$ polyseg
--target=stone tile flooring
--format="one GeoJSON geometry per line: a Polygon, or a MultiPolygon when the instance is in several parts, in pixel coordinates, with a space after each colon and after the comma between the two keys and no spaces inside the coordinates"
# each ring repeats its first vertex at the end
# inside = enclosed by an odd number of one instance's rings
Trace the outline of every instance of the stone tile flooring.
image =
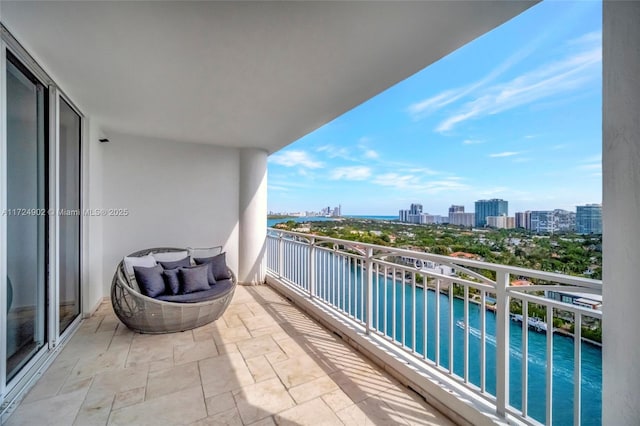
{"type": "Polygon", "coordinates": [[[9,418],[8,425],[168,425],[181,424],[204,425],[449,425],[450,421],[306,315],[267,286],[247,287],[238,286],[232,303],[223,317],[214,323],[191,331],[165,335],[144,335],[131,332],[117,320],[109,303],[103,304],[95,315],[85,321],[58,357],[9,418]]]}

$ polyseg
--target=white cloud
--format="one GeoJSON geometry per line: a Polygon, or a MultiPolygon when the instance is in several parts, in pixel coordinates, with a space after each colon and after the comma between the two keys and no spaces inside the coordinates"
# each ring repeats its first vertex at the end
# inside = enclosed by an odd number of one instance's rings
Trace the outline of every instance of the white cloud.
{"type": "Polygon", "coordinates": [[[269,162],[287,167],[292,167],[301,166],[310,169],[316,169],[323,168],[324,164],[311,158],[307,152],[303,151],[292,150],[274,154],[269,157],[269,162]]]}
{"type": "Polygon", "coordinates": [[[601,171],[602,167],[602,165],[598,163],[593,163],[595,164],[586,164],[579,166],[580,171],[581,170],[596,171],[601,171]]]}
{"type": "Polygon", "coordinates": [[[480,144],[484,143],[484,141],[471,139],[467,139],[463,141],[464,146],[465,145],[471,145],[480,144]]]}
{"type": "Polygon", "coordinates": [[[419,184],[419,180],[415,176],[411,175],[402,175],[395,173],[386,173],[377,176],[374,178],[373,183],[383,186],[393,187],[401,189],[405,189],[410,187],[414,187],[419,184]]]}
{"type": "Polygon", "coordinates": [[[340,167],[335,169],[331,171],[330,175],[330,179],[335,180],[365,180],[369,178],[372,173],[370,168],[363,166],[353,166],[349,167],[340,167]]]}
{"type": "Polygon", "coordinates": [[[472,88],[466,87],[461,87],[463,88],[452,89],[410,105],[407,110],[413,117],[415,119],[419,119],[445,106],[454,102],[469,93],[472,88]]]}
{"type": "Polygon", "coordinates": [[[431,176],[440,174],[440,173],[436,171],[426,167],[420,167],[418,168],[411,168],[407,169],[408,172],[413,173],[417,173],[431,176]]]}
{"type": "Polygon", "coordinates": [[[574,39],[568,41],[566,45],[581,45],[590,44],[588,45],[601,44],[602,42],[602,33],[599,29],[598,31],[594,31],[583,35],[574,39]]]}
{"type": "Polygon", "coordinates": [[[506,151],[508,152],[495,153],[489,154],[489,157],[494,158],[499,158],[515,156],[521,154],[518,152],[506,151]]]}
{"type": "Polygon", "coordinates": [[[589,49],[570,55],[559,61],[543,65],[533,70],[504,83],[498,83],[483,89],[469,101],[464,104],[452,115],[443,121],[437,126],[436,131],[443,132],[451,130],[458,124],[470,119],[498,113],[550,97],[554,97],[559,95],[566,96],[566,93],[580,89],[599,75],[602,58],[601,48],[599,44],[589,49]]]}
{"type": "Polygon", "coordinates": [[[345,159],[350,160],[350,153],[349,149],[342,147],[338,147],[331,145],[325,145],[318,148],[315,151],[324,153],[327,157],[332,158],[341,158],[345,159]]]}
{"type": "Polygon", "coordinates": [[[403,175],[396,173],[386,173],[375,177],[372,182],[378,185],[406,191],[414,191],[429,194],[433,194],[445,191],[453,191],[466,190],[470,188],[468,185],[461,182],[461,178],[453,177],[429,181],[424,181],[417,176],[412,174],[407,174],[403,175]]]}
{"type": "Polygon", "coordinates": [[[504,187],[496,187],[492,188],[488,188],[478,191],[478,195],[485,197],[492,196],[500,194],[503,194],[511,190],[508,189],[510,188],[504,187]]]}
{"type": "Polygon", "coordinates": [[[443,191],[451,191],[466,190],[470,188],[469,185],[463,183],[458,180],[460,179],[452,178],[447,179],[431,181],[425,184],[425,188],[428,193],[435,193],[443,191]]]}
{"type": "Polygon", "coordinates": [[[379,158],[379,154],[375,151],[370,149],[364,149],[364,157],[368,159],[375,159],[379,158]]]}
{"type": "Polygon", "coordinates": [[[472,84],[457,88],[447,90],[431,97],[410,105],[407,110],[414,119],[421,119],[433,112],[458,100],[470,94],[494,80],[521,60],[530,55],[542,38],[540,37],[531,40],[528,44],[501,63],[482,79],[472,84]]]}
{"type": "Polygon", "coordinates": [[[602,158],[601,154],[597,154],[586,158],[582,160],[580,165],[576,166],[578,170],[589,172],[592,172],[591,176],[598,177],[602,176],[602,158]]]}

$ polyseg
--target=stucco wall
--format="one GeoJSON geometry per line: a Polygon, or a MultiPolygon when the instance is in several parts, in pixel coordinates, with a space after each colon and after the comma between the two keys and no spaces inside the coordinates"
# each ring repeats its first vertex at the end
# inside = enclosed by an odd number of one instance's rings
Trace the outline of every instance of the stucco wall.
{"type": "Polygon", "coordinates": [[[640,202],[640,119],[640,84],[638,78],[640,74],[640,2],[604,1],[603,6],[603,236],[603,425],[640,425],[640,331],[640,310],[638,306],[638,282],[640,275],[638,256],[640,252],[640,224],[639,220],[640,202]]]}
{"type": "MultiPolygon", "coordinates": [[[[205,247],[222,244],[227,254],[227,262],[232,269],[238,271],[238,216],[239,180],[239,150],[200,144],[182,143],[138,137],[129,135],[108,133],[110,142],[102,145],[104,163],[102,209],[128,209],[128,216],[103,216],[103,274],[104,296],[108,295],[113,271],[123,256],[140,249],[164,246],[187,247],[205,247]]],[[[94,240],[89,244],[100,244],[94,240]]]]}

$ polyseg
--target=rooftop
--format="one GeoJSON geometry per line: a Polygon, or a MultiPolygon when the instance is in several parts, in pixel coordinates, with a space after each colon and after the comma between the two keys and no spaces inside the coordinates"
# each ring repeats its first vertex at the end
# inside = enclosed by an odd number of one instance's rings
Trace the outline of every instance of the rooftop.
{"type": "Polygon", "coordinates": [[[414,393],[401,385],[338,338],[308,317],[268,286],[238,287],[232,302],[222,318],[212,324],[190,331],[165,335],[145,335],[132,332],[117,320],[109,303],[104,303],[92,317],[86,320],[8,420],[7,425],[32,424],[158,424],[159,419],[169,424],[227,424],[232,425],[267,424],[384,424],[443,425],[451,422],[414,393]]]}

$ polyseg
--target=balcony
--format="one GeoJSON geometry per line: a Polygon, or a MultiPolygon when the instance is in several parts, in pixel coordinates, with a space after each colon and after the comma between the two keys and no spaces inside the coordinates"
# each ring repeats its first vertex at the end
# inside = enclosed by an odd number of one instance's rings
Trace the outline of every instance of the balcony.
{"type": "Polygon", "coordinates": [[[268,286],[239,287],[232,303],[223,317],[214,323],[191,331],[166,335],[144,335],[131,332],[117,320],[109,303],[104,303],[92,317],[86,320],[9,418],[6,425],[63,424],[157,425],[162,424],[266,425],[271,424],[389,424],[444,425],[452,423],[413,392],[404,387],[330,332],[315,322],[268,286]]]}
{"type": "Polygon", "coordinates": [[[157,424],[158,418],[170,424],[361,424],[443,424],[540,423],[581,424],[583,416],[600,418],[601,378],[593,376],[593,354],[600,351],[591,343],[582,342],[581,325],[601,321],[602,311],[549,299],[540,290],[602,294],[599,281],[272,229],[267,234],[267,286],[239,286],[229,309],[218,322],[190,331],[166,335],[144,335],[131,332],[118,321],[107,301],[86,320],[10,416],[7,424],[157,424]],[[561,312],[574,323],[574,336],[561,336],[550,331],[561,312]],[[529,328],[528,305],[542,307],[547,313],[546,319],[529,328]],[[525,287],[509,285],[514,277],[531,279],[539,284],[525,287]],[[576,384],[558,400],[557,386],[566,386],[566,381],[576,384]],[[508,312],[519,305],[521,316],[508,312]],[[491,281],[486,271],[493,271],[498,278],[491,281]],[[566,360],[567,346],[571,356],[566,360]]]}
{"type": "Polygon", "coordinates": [[[530,424],[579,424],[601,418],[601,352],[598,343],[582,337],[592,329],[600,327],[602,312],[578,301],[599,298],[602,293],[602,282],[594,280],[450,257],[271,229],[268,235],[267,265],[269,282],[348,341],[360,348],[404,384],[419,392],[429,401],[436,401],[455,413],[457,422],[479,423],[480,413],[493,422],[507,420],[530,424]],[[554,299],[556,294],[575,294],[576,298],[554,299]]]}
{"type": "MultiPolygon", "coordinates": [[[[200,342],[200,331],[165,337],[134,336],[118,326],[104,307],[114,267],[126,254],[146,247],[223,245],[229,264],[243,284],[267,282],[304,308],[300,317],[313,316],[381,366],[404,385],[409,385],[457,422],[483,412],[486,421],[561,422],[556,409],[563,400],[574,422],[593,420],[583,410],[595,404],[580,385],[566,391],[566,401],[547,389],[556,389],[562,378],[554,373],[560,361],[550,355],[539,370],[519,368],[510,351],[532,355],[535,340],[543,339],[544,356],[559,349],[555,335],[516,331],[530,320],[512,321],[507,306],[527,312],[530,305],[542,305],[542,318],[563,310],[578,332],[572,342],[580,342],[580,327],[605,316],[602,358],[602,423],[620,425],[640,425],[640,333],[634,333],[640,323],[636,296],[640,245],[638,151],[640,137],[637,76],[640,72],[637,45],[640,11],[638,2],[603,2],[603,156],[604,284],[564,276],[393,250],[410,263],[397,264],[387,249],[318,239],[308,235],[268,235],[264,225],[267,208],[267,158],[271,154],[535,5],[536,0],[512,2],[43,2],[2,1],[0,24],[0,210],[8,208],[9,183],[19,189],[23,168],[12,158],[33,160],[29,182],[41,182],[34,192],[42,206],[58,211],[66,187],[64,170],[75,176],[80,210],[94,212],[127,211],[127,215],[82,215],[72,233],[56,215],[28,226],[38,240],[30,257],[19,252],[25,234],[0,214],[0,409],[3,421],[38,377],[42,377],[9,421],[17,423],[39,416],[71,422],[87,402],[98,423],[120,418],[115,411],[141,408],[164,390],[149,390],[153,369],[174,368],[162,362],[186,356],[177,348],[191,343],[192,353],[224,360],[219,371],[233,364],[251,367],[224,349],[223,329],[244,326],[246,339],[256,338],[243,317],[226,318],[211,327],[215,347],[200,342]],[[579,293],[605,293],[604,313],[543,298],[543,288],[518,289],[507,284],[521,276],[550,285],[577,287],[579,293]],[[17,352],[8,318],[31,311],[34,332],[23,333],[28,344],[19,361],[8,359],[17,352]],[[161,356],[147,363],[134,387],[118,388],[109,371],[135,368],[135,356],[161,356]],[[26,84],[36,88],[29,109],[6,94],[7,74],[13,72],[15,87],[26,84]],[[76,170],[62,160],[63,136],[79,136],[76,170]],[[37,150],[16,151],[26,139],[15,136],[27,123],[37,123],[37,150]],[[467,275],[456,277],[419,268],[420,263],[449,264],[467,275]],[[68,131],[60,113],[68,107],[77,112],[77,132],[68,131]],[[8,272],[18,267],[37,278],[20,282],[8,272]],[[60,320],[69,301],[77,308],[71,322],[60,320]],[[95,385],[105,391],[99,399],[84,399],[95,385]],[[427,305],[427,319],[414,315],[427,305]],[[67,283],[77,290],[72,296],[64,292],[67,283]],[[425,342],[417,324],[430,331],[425,342]],[[26,122],[25,110],[37,115],[26,122]],[[347,270],[347,285],[338,279],[347,270]],[[7,173],[9,164],[21,173],[7,173]],[[77,243],[75,252],[64,241],[77,243]],[[485,310],[495,302],[495,314],[485,310]],[[540,396],[543,404],[529,403],[540,396]]],[[[315,363],[323,359],[313,323],[298,330],[294,319],[275,322],[315,363]]],[[[432,419],[426,412],[412,417],[412,403],[363,405],[367,412],[396,412],[409,423],[432,419]]],[[[588,356],[587,343],[573,344],[568,379],[576,382],[585,371],[574,367],[588,356]]],[[[194,375],[180,395],[189,400],[188,388],[203,388],[199,414],[209,415],[204,381],[194,375]]],[[[352,374],[350,387],[361,389],[369,383],[352,374]]],[[[239,296],[258,294],[269,289],[239,288],[239,296]]],[[[337,383],[353,403],[365,401],[349,395],[345,383],[337,383]]],[[[338,342],[336,335],[318,331],[328,342],[338,342]]],[[[228,345],[242,353],[239,340],[228,345]]],[[[548,29],[536,28],[533,39],[548,29]]]]}

